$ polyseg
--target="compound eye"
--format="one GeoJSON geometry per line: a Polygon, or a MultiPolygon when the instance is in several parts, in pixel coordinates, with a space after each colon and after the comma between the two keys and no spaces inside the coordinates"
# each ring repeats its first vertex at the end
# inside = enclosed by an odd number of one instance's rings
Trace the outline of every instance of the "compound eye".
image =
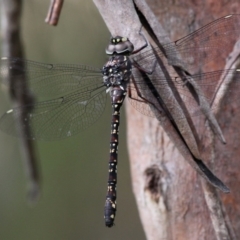
{"type": "Polygon", "coordinates": [[[128,48],[124,43],[121,43],[115,46],[115,48],[116,52],[119,53],[125,52],[128,48]]]}
{"type": "Polygon", "coordinates": [[[129,40],[129,39],[125,37],[115,36],[117,37],[112,38],[114,37],[111,38],[110,43],[106,49],[106,54],[110,55],[119,54],[130,54],[134,49],[133,45],[129,40]]]}
{"type": "Polygon", "coordinates": [[[111,55],[115,52],[115,46],[117,45],[109,44],[106,49],[106,51],[105,49],[106,54],[111,55]]]}

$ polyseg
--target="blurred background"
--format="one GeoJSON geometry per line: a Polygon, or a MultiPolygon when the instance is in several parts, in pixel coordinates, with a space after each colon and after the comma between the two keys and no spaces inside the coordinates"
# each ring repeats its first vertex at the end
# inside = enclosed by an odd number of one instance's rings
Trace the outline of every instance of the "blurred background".
{"type": "MultiPolygon", "coordinates": [[[[120,128],[120,136],[117,196],[118,208],[114,227],[110,229],[106,228],[103,217],[103,213],[107,184],[111,111],[111,106],[108,100],[104,114],[96,123],[80,134],[67,139],[55,142],[37,142],[37,147],[42,180],[41,196],[36,206],[32,207],[27,204],[26,197],[26,181],[18,139],[6,135],[0,131],[0,240],[39,240],[94,239],[137,240],[145,239],[138,215],[132,191],[127,151],[126,146],[125,121],[124,111],[123,109],[120,128]]],[[[30,1],[24,0],[23,4],[22,21],[22,37],[27,59],[48,63],[64,63],[83,64],[101,67],[107,59],[104,51],[109,40],[110,34],[92,1],[77,1],[71,0],[65,1],[58,26],[52,27],[44,23],[50,1],[46,0],[39,1],[35,0],[30,1]]],[[[6,93],[1,90],[0,97],[0,114],[11,108],[11,103],[6,93]]]]}

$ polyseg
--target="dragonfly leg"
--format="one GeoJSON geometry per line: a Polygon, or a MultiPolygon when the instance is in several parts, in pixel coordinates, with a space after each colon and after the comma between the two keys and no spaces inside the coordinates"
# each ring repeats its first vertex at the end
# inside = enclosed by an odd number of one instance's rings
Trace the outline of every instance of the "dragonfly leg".
{"type": "Polygon", "coordinates": [[[139,31],[139,35],[141,35],[145,42],[145,44],[141,47],[135,50],[130,54],[132,55],[138,53],[144,49],[145,48],[149,46],[149,42],[148,42],[146,37],[145,36],[142,32],[142,25],[139,31]]]}
{"type": "Polygon", "coordinates": [[[157,109],[158,109],[159,113],[162,114],[162,111],[159,110],[155,104],[144,97],[141,93],[136,83],[134,76],[132,76],[132,81],[137,93],[137,96],[141,99],[138,99],[132,96],[132,92],[130,86],[128,88],[128,97],[133,100],[138,102],[147,104],[157,109]]]}
{"type": "Polygon", "coordinates": [[[152,75],[156,68],[157,64],[157,59],[155,60],[151,68],[151,70],[147,70],[147,69],[141,66],[133,59],[133,65],[139,70],[147,74],[152,75]]]}

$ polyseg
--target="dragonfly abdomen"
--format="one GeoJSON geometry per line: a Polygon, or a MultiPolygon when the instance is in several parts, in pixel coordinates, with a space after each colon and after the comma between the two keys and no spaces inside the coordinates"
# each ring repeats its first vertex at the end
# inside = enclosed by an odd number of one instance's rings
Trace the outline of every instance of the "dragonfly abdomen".
{"type": "Polygon", "coordinates": [[[117,169],[118,147],[118,138],[120,119],[120,111],[121,107],[126,95],[126,91],[123,87],[119,86],[114,86],[116,87],[113,87],[110,94],[111,96],[112,110],[111,133],[110,148],[109,171],[108,184],[106,200],[105,204],[104,213],[105,223],[107,227],[113,227],[116,211],[116,195],[117,173],[117,169]]]}

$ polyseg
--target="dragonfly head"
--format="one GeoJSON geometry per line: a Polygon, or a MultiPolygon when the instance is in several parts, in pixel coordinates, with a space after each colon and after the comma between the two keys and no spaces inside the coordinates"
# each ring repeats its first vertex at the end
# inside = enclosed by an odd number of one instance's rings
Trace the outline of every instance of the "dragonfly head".
{"type": "Polygon", "coordinates": [[[109,55],[128,55],[132,53],[134,49],[134,47],[133,45],[128,38],[119,36],[115,36],[117,37],[111,37],[110,42],[106,49],[106,54],[109,55]]]}

